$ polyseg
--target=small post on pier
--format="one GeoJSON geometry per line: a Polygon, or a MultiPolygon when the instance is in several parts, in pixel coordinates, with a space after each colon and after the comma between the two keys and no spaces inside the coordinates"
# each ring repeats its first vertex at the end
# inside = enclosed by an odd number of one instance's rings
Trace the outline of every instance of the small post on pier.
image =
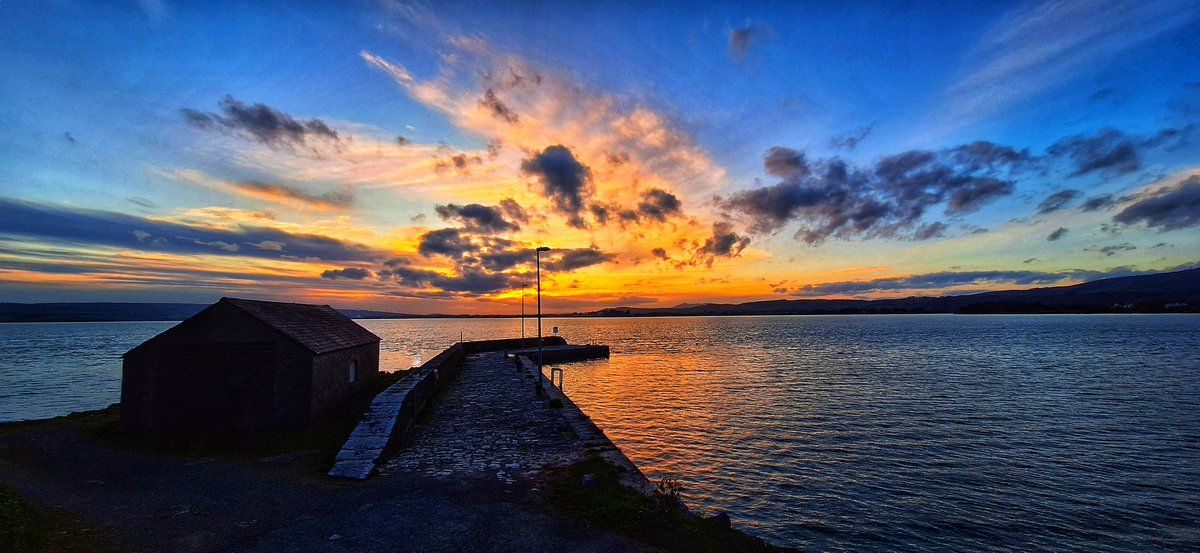
{"type": "Polygon", "coordinates": [[[543,365],[541,313],[540,280],[540,253],[546,251],[550,251],[549,247],[541,246],[536,248],[535,253],[535,269],[537,288],[537,326],[538,348],[538,374],[536,378],[537,382],[537,389],[539,397],[543,395],[543,391],[541,381],[541,373],[543,365]]]}

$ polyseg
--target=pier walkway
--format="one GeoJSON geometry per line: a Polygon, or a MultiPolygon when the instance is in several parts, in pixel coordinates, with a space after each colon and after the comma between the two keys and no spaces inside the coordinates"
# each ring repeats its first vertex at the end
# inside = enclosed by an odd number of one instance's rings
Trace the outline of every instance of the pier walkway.
{"type": "Polygon", "coordinates": [[[548,469],[567,466],[587,457],[583,443],[563,417],[561,409],[547,408],[535,395],[534,384],[527,371],[515,368],[513,361],[500,351],[470,355],[465,361],[458,379],[439,394],[407,435],[403,437],[397,455],[380,468],[381,474],[412,472],[443,479],[482,478],[491,479],[511,485],[518,479],[535,478],[548,469]]]}

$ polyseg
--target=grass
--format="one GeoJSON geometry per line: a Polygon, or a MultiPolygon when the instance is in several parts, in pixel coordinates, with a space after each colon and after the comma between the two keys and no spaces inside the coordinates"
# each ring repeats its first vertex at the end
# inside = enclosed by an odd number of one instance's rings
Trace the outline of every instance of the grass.
{"type": "Polygon", "coordinates": [[[75,552],[106,553],[120,551],[120,547],[109,537],[92,531],[70,515],[40,510],[19,499],[11,489],[0,483],[0,553],[43,553],[75,552]]]}
{"type": "Polygon", "coordinates": [[[673,552],[772,552],[781,550],[760,539],[721,525],[715,520],[690,514],[682,508],[678,498],[683,488],[678,481],[665,480],[658,485],[660,492],[654,499],[619,484],[620,468],[599,458],[592,458],[571,466],[564,475],[551,482],[551,501],[558,508],[572,513],[594,527],[609,531],[673,552]],[[594,485],[584,488],[583,477],[587,474],[594,475],[594,485]]]}

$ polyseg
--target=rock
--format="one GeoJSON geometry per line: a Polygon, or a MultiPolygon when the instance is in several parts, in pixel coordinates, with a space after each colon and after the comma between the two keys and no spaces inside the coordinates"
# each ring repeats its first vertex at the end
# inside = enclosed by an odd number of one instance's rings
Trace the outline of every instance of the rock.
{"type": "Polygon", "coordinates": [[[585,488],[591,488],[595,486],[597,482],[594,474],[584,474],[582,480],[582,486],[585,488]]]}
{"type": "Polygon", "coordinates": [[[717,511],[706,518],[721,529],[727,529],[731,527],[731,520],[728,514],[724,511],[717,511]]]}

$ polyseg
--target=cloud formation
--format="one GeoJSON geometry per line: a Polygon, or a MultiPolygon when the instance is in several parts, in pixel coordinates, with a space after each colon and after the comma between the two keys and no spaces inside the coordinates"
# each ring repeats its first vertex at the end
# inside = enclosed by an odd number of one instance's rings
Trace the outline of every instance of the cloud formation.
{"type": "Polygon", "coordinates": [[[1115,129],[1106,129],[1091,135],[1078,135],[1061,139],[1046,150],[1048,155],[1070,159],[1076,164],[1071,176],[1076,177],[1095,172],[1108,176],[1119,176],[1138,170],[1141,166],[1141,160],[1137,146],[1132,138],[1123,132],[1115,129]]]}
{"type": "Polygon", "coordinates": [[[948,101],[939,106],[944,126],[951,127],[968,124],[1028,101],[1048,92],[1065,81],[1092,69],[1114,54],[1134,47],[1162,34],[1189,24],[1198,12],[1196,4],[1187,0],[1060,0],[1047,2],[1019,4],[1000,17],[992,28],[981,34],[978,44],[967,53],[974,68],[965,77],[946,89],[944,95],[948,101]]]}
{"type": "Polygon", "coordinates": [[[369,270],[351,267],[351,268],[336,269],[326,270],[321,273],[322,278],[334,280],[338,279],[361,280],[365,279],[373,275],[369,270]]]}
{"type": "Polygon", "coordinates": [[[1047,241],[1056,241],[1064,236],[1068,233],[1068,229],[1064,227],[1059,227],[1050,233],[1047,237],[1047,241]]]}
{"type": "MultiPolygon", "coordinates": [[[[795,237],[811,244],[818,244],[831,237],[843,239],[903,236],[919,226],[922,218],[930,208],[943,204],[946,215],[958,215],[972,212],[987,203],[1012,193],[1015,182],[1010,176],[1034,159],[1028,152],[982,141],[938,151],[914,150],[883,158],[868,168],[855,168],[837,157],[809,162],[802,152],[778,147],[770,149],[764,157],[764,169],[770,174],[784,179],[777,184],[739,192],[721,201],[722,206],[746,217],[753,232],[773,233],[794,220],[802,223],[795,237]]],[[[924,226],[909,238],[924,239],[941,234],[945,227],[924,226]]]]}
{"type": "Polygon", "coordinates": [[[270,147],[294,149],[308,146],[309,139],[316,139],[337,142],[340,138],[339,134],[320,119],[301,120],[261,103],[248,105],[228,95],[218,104],[222,113],[204,112],[182,107],[181,112],[188,123],[199,129],[216,131],[254,140],[270,147]]]}
{"type": "MultiPolygon", "coordinates": [[[[493,207],[476,204],[459,205],[455,204],[437,205],[435,210],[439,217],[447,221],[457,221],[463,223],[467,229],[474,232],[493,233],[514,232],[520,230],[520,225],[504,218],[503,207],[493,207]]],[[[509,205],[511,212],[515,207],[516,213],[523,213],[519,205],[513,202],[509,205]]]]}
{"type": "MultiPolygon", "coordinates": [[[[800,286],[793,291],[793,296],[812,297],[844,295],[855,296],[883,292],[909,292],[932,291],[965,286],[1011,286],[1058,285],[1076,282],[1162,272],[1155,270],[1140,270],[1125,266],[1100,271],[1079,269],[1057,272],[1023,271],[1016,270],[1004,271],[951,271],[917,274],[900,277],[888,277],[859,281],[843,281],[800,286]]],[[[1165,269],[1164,271],[1191,268],[1187,265],[1165,269]]]]}
{"type": "Polygon", "coordinates": [[[105,211],[61,207],[0,197],[0,209],[5,215],[0,221],[0,236],[22,237],[62,243],[96,245],[137,250],[189,254],[233,255],[274,259],[297,258],[339,262],[368,261],[383,258],[382,253],[368,246],[319,235],[291,233],[276,229],[256,226],[238,225],[230,229],[187,225],[105,211]]]}
{"type": "Polygon", "coordinates": [[[585,200],[594,193],[591,181],[591,170],[577,159],[567,147],[560,145],[552,145],[524,160],[521,165],[521,170],[524,174],[536,177],[541,185],[541,191],[550,198],[555,209],[566,217],[570,225],[577,228],[587,228],[581,215],[585,200]]]}
{"type": "Polygon", "coordinates": [[[1036,211],[1040,214],[1045,214],[1060,210],[1065,207],[1076,199],[1082,196],[1082,191],[1070,189],[1053,193],[1040,203],[1036,211]]]}
{"type": "Polygon", "coordinates": [[[745,57],[754,43],[769,39],[774,37],[774,31],[770,27],[749,25],[744,27],[733,28],[729,31],[728,40],[729,53],[732,59],[736,62],[741,62],[745,57]]]}
{"type": "Polygon", "coordinates": [[[1114,216],[1114,221],[1125,224],[1145,223],[1147,227],[1156,228],[1164,232],[1200,225],[1200,176],[1192,176],[1172,186],[1164,187],[1154,191],[1132,196],[1134,202],[1124,208],[1114,216]]]}
{"type": "Polygon", "coordinates": [[[679,215],[682,207],[681,201],[673,194],[658,188],[654,188],[645,192],[637,206],[637,212],[642,216],[658,222],[665,222],[669,217],[679,215]]]}

